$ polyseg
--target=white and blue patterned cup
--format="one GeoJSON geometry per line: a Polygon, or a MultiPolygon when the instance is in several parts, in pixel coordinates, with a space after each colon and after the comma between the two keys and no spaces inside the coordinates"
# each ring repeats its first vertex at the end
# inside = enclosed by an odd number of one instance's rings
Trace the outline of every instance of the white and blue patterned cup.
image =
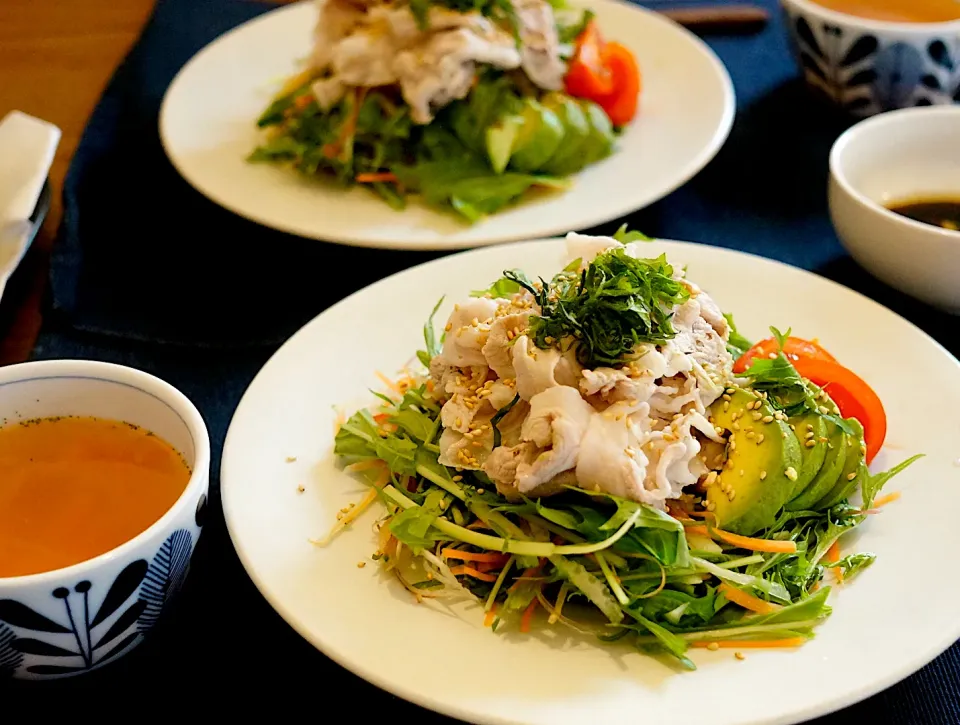
{"type": "Polygon", "coordinates": [[[864,117],[900,108],[960,102],[960,20],[937,23],[915,23],[876,21],[832,11],[810,0],[781,0],[790,32],[793,50],[808,85],[855,117],[864,117]]]}
{"type": "Polygon", "coordinates": [[[183,583],[206,513],[210,460],[209,436],[200,413],[182,393],[158,378],[127,367],[91,361],[61,360],[25,363],[0,368],[0,417],[8,422],[66,415],[87,416],[125,421],[147,429],[170,443],[183,455],[193,472],[185,490],[170,510],[144,532],[119,547],[93,559],[63,569],[28,576],[0,578],[0,685],[4,678],[43,679],[67,677],[87,672],[117,660],[140,643],[183,583]]]}

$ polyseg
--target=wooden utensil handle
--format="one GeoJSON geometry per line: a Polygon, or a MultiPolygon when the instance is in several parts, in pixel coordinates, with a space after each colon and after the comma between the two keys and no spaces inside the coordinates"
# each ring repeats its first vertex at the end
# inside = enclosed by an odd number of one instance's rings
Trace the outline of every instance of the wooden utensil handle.
{"type": "Polygon", "coordinates": [[[761,7],[746,5],[731,5],[727,6],[709,6],[659,10],[661,14],[688,28],[698,30],[724,32],[742,32],[759,30],[765,26],[769,18],[767,11],[761,7]]]}

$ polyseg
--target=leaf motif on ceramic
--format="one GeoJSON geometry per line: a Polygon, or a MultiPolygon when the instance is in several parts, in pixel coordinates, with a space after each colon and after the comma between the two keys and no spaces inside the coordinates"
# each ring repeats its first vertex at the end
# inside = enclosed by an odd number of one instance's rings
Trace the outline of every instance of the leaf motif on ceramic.
{"type": "Polygon", "coordinates": [[[873,55],[877,50],[879,46],[878,40],[875,36],[867,34],[862,36],[849,46],[840,62],[841,67],[850,67],[859,63],[873,55]]]}
{"type": "Polygon", "coordinates": [[[198,528],[202,528],[206,524],[207,509],[208,503],[207,496],[205,493],[200,495],[195,514],[195,523],[198,528]]]}
{"type": "Polygon", "coordinates": [[[899,42],[888,46],[878,53],[874,61],[874,67],[877,73],[877,78],[874,84],[874,88],[878,103],[883,110],[892,110],[896,108],[912,105],[911,100],[925,73],[923,54],[910,44],[899,42]]]}
{"type": "Polygon", "coordinates": [[[949,48],[943,40],[938,39],[930,42],[927,49],[927,52],[931,60],[938,65],[949,71],[955,70],[955,64],[949,48]]]}
{"type": "Polygon", "coordinates": [[[15,638],[15,634],[9,627],[0,622],[0,679],[4,679],[12,676],[15,671],[21,666],[23,659],[23,654],[15,649],[11,645],[15,638]]]}
{"type": "Polygon", "coordinates": [[[137,621],[138,632],[144,633],[155,625],[166,602],[179,591],[187,575],[193,546],[193,538],[189,530],[180,529],[169,536],[164,542],[150,564],[140,591],[139,600],[143,606],[137,621]]]}
{"type": "Polygon", "coordinates": [[[80,581],[71,588],[58,587],[50,593],[53,598],[62,602],[63,616],[57,622],[14,600],[0,600],[0,671],[6,665],[12,671],[21,666],[28,656],[65,661],[61,664],[41,661],[27,665],[26,670],[35,675],[58,675],[71,674],[104,664],[126,649],[141,634],[136,630],[130,631],[143,611],[143,606],[135,596],[148,569],[146,561],[139,559],[127,565],[114,580],[97,609],[93,611],[91,596],[94,586],[89,580],[80,581]],[[117,618],[113,616],[132,599],[131,603],[117,618]],[[11,627],[21,630],[17,637],[11,627]]]}

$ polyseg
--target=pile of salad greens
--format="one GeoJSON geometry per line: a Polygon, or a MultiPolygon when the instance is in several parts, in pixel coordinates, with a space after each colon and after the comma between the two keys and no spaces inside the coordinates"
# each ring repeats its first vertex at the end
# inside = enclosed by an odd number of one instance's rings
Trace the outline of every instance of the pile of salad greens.
{"type": "MultiPolygon", "coordinates": [[[[561,91],[541,92],[519,71],[502,71],[483,66],[469,95],[444,107],[430,124],[420,125],[411,121],[409,108],[395,87],[351,88],[341,100],[325,111],[321,109],[310,87],[321,75],[309,70],[291,80],[260,116],[256,126],[266,131],[266,139],[248,156],[249,161],[283,165],[309,177],[323,176],[343,187],[362,186],[373,191],[395,209],[404,209],[411,194],[419,195],[429,206],[450,212],[469,224],[497,212],[534,189],[565,189],[571,175],[613,153],[617,131],[600,105],[586,99],[576,99],[561,91]]],[[[499,22],[510,24],[514,7],[508,0],[413,0],[410,5],[415,16],[425,21],[429,6],[437,4],[462,12],[476,10],[499,22]]],[[[587,11],[568,24],[557,25],[562,48],[570,53],[570,45],[593,15],[587,11]]]]}
{"type": "MultiPolygon", "coordinates": [[[[379,500],[387,513],[378,521],[379,543],[373,557],[419,599],[460,597],[479,602],[493,631],[511,627],[528,632],[542,608],[546,626],[564,625],[606,641],[627,641],[646,653],[671,656],[683,669],[696,669],[687,652],[691,648],[797,647],[814,636],[814,629],[830,615],[831,582],[848,581],[874,563],[871,553],[839,554],[841,537],[866,521],[884,484],[920,457],[916,455],[884,473],[870,473],[861,459],[852,476],[834,476],[826,486],[832,490],[803,506],[792,505],[803,498],[792,477],[783,482],[789,490],[757,527],[735,532],[721,523],[722,509],[711,507],[713,489],[698,484],[662,510],[611,495],[571,487],[551,497],[506,500],[482,472],[449,468],[439,463],[440,407],[426,373],[407,376],[385,393],[376,393],[381,405],[356,412],[338,427],[334,453],[346,468],[371,486],[367,498],[339,521],[331,537],[354,520],[370,504],[379,500]],[[849,501],[855,483],[863,499],[858,506],[849,501]]],[[[822,416],[853,442],[859,423],[841,418],[824,392],[801,377],[782,351],[755,362],[713,407],[718,418],[737,394],[755,395],[788,420],[809,420],[802,416],[822,416]]],[[[417,356],[425,364],[440,352],[441,338],[433,331],[432,314],[424,328],[425,347],[417,356]]],[[[567,318],[580,322],[597,314],[596,308],[574,309],[572,293],[551,302],[555,305],[569,303],[567,318]]],[[[505,276],[492,290],[507,293],[529,283],[517,274],[505,276]]],[[[734,327],[728,345],[735,356],[752,345],[734,327]]],[[[647,327],[663,329],[670,321],[648,316],[647,327]]],[[[665,260],[648,260],[655,274],[665,260]]],[[[611,279],[638,272],[621,268],[611,279]]],[[[675,298],[679,292],[666,288],[660,293],[675,298]]]]}

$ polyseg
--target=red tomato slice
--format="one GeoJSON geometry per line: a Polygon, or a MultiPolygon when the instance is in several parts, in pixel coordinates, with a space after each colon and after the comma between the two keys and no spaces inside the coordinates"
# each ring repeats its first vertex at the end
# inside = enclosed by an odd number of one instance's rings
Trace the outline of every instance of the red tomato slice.
{"type": "Polygon", "coordinates": [[[613,89],[610,95],[596,100],[606,112],[614,126],[624,126],[633,119],[637,111],[642,82],[640,70],[635,58],[629,49],[616,42],[609,42],[603,49],[603,60],[611,75],[613,89]]]}
{"type": "Polygon", "coordinates": [[[614,79],[604,60],[604,42],[595,21],[591,20],[576,40],[576,52],[568,67],[564,82],[567,93],[574,97],[594,100],[609,95],[614,89],[614,79]]]}
{"type": "MultiPolygon", "coordinates": [[[[817,343],[797,337],[787,337],[783,349],[784,355],[794,364],[801,358],[817,359],[836,362],[835,358],[817,343]]],[[[750,365],[754,358],[769,358],[771,354],[775,355],[779,349],[778,344],[775,338],[768,338],[757,343],[741,356],[735,363],[732,371],[738,374],[744,372],[750,365]]]]}
{"type": "Polygon", "coordinates": [[[835,402],[844,418],[855,418],[862,424],[867,451],[866,462],[870,463],[882,446],[886,436],[887,422],[884,407],[879,397],[867,383],[851,371],[834,361],[807,357],[803,357],[793,361],[794,366],[799,374],[825,390],[835,402]]]}

